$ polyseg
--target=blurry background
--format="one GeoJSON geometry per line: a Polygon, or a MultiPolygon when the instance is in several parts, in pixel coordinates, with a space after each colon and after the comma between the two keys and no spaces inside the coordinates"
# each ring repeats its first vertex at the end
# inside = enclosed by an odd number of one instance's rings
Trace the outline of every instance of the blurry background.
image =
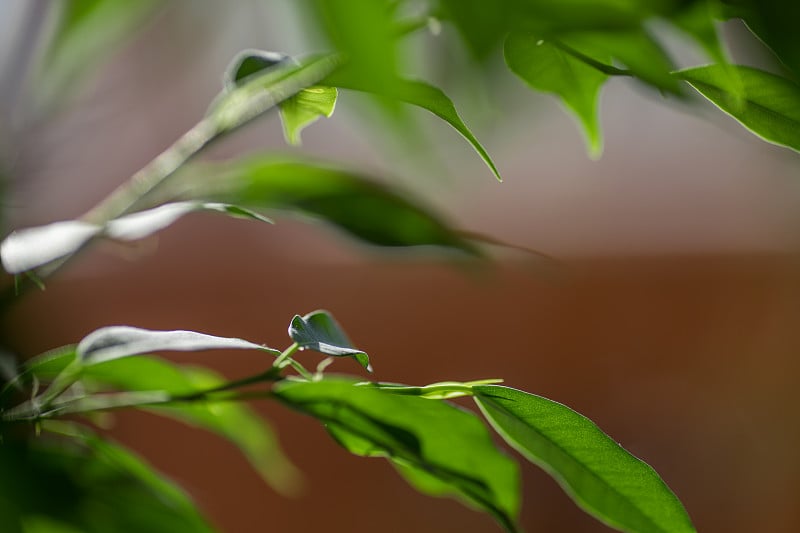
{"type": "MultiPolygon", "coordinates": [[[[454,75],[469,66],[449,27],[441,35],[416,38],[407,51],[425,59],[426,77],[445,88],[498,165],[506,181],[499,185],[467,144],[442,123],[418,113],[436,154],[412,154],[363,118],[370,113],[363,100],[343,90],[334,116],[305,130],[302,152],[364,169],[423,198],[458,226],[545,253],[559,261],[555,267],[528,255],[499,251],[494,263],[470,269],[433,255],[384,255],[344,239],[328,227],[284,218],[274,227],[204,215],[189,217],[141,245],[128,248],[96,247],[48,282],[46,293],[30,294],[4,317],[3,338],[20,353],[30,355],[77,340],[96,327],[118,323],[157,329],[190,329],[282,346],[290,317],[322,307],[333,312],[359,346],[371,354],[377,379],[415,383],[494,377],[564,403],[589,416],[630,451],[652,464],[684,502],[700,531],[789,532],[800,530],[800,480],[797,353],[800,346],[800,189],[797,154],[765,144],[710,107],[672,101],[632,82],[612,81],[604,92],[601,114],[607,147],[601,161],[588,160],[578,128],[550,96],[532,93],[500,66],[467,78],[454,75]]],[[[222,70],[239,49],[257,48],[298,54],[320,47],[292,1],[169,1],[152,16],[133,20],[134,32],[73,91],[65,82],[65,104],[43,113],[36,91],[61,91],[60,86],[31,89],[24,67],[36,54],[34,35],[52,25],[51,3],[7,0],[0,4],[2,151],[6,163],[5,228],[27,226],[80,215],[191,127],[220,89],[222,70]]],[[[271,405],[257,405],[279,428],[282,443],[307,476],[303,495],[289,500],[268,489],[232,447],[213,436],[145,414],[116,414],[113,433],[187,488],[215,524],[225,531],[494,531],[492,521],[451,501],[418,496],[383,461],[358,459],[338,448],[315,422],[271,405]]],[[[608,531],[574,507],[553,481],[530,465],[524,465],[524,525],[528,531],[608,531]]],[[[255,152],[289,152],[276,116],[269,116],[215,145],[205,157],[217,159],[255,152]]],[[[263,364],[258,356],[232,353],[191,356],[231,377],[247,375],[263,364]]],[[[739,62],[762,62],[740,27],[725,26],[739,62]]],[[[697,60],[695,52],[676,39],[673,52],[679,62],[697,60]]]]}

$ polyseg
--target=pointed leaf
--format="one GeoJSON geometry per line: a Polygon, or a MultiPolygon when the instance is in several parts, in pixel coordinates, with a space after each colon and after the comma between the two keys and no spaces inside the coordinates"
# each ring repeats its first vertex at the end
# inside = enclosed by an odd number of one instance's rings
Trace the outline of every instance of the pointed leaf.
{"type": "Polygon", "coordinates": [[[78,345],[76,351],[79,359],[83,365],[91,365],[120,358],[161,351],[195,351],[215,349],[249,349],[266,351],[278,356],[279,351],[238,338],[219,337],[191,331],[176,330],[172,331],[155,331],[126,326],[110,326],[96,330],[85,337],[78,345]]]}
{"type": "Polygon", "coordinates": [[[609,76],[570,55],[558,47],[555,43],[536,38],[529,34],[514,32],[505,39],[504,54],[508,67],[534,89],[555,94],[560,97],[563,102],[576,116],[582,124],[590,155],[595,158],[602,153],[602,136],[599,123],[597,106],[601,87],[609,76]]]}
{"type": "Polygon", "coordinates": [[[498,181],[502,181],[500,174],[491,158],[486,150],[463,121],[459,115],[451,99],[440,89],[425,82],[401,79],[396,79],[387,84],[379,85],[372,82],[359,79],[346,69],[342,69],[325,78],[325,83],[345,89],[371,93],[425,109],[445,121],[467,140],[489,168],[498,181]]]}
{"type": "Polygon", "coordinates": [[[733,65],[711,65],[678,71],[677,77],[686,81],[701,94],[752,132],[766,141],[800,151],[800,86],[785,78],[750,67],[733,65]]]}
{"type": "Polygon", "coordinates": [[[456,230],[445,223],[417,200],[403,196],[394,191],[380,185],[374,180],[346,170],[334,168],[310,161],[285,159],[257,156],[218,165],[195,166],[191,176],[209,176],[208,193],[203,194],[196,186],[195,193],[207,198],[219,199],[262,209],[287,209],[303,213],[335,225],[354,237],[368,243],[387,247],[434,246],[466,253],[474,256],[479,254],[478,250],[456,230]]]}
{"type": "Polygon", "coordinates": [[[361,350],[355,349],[343,330],[330,313],[322,310],[318,310],[303,316],[296,315],[291,321],[288,332],[290,337],[299,345],[300,349],[311,349],[328,355],[353,357],[359,364],[369,371],[372,371],[367,354],[361,350]]]}
{"type": "Polygon", "coordinates": [[[538,396],[502,386],[487,385],[474,387],[475,400],[491,424],[506,441],[526,457],[554,476],[579,506],[600,520],[623,531],[634,533],[693,533],[695,529],[681,503],[652,468],[626,451],[588,419],[563,405],[538,396]]]}
{"type": "MultiPolygon", "coordinates": [[[[438,487],[467,500],[489,513],[510,531],[514,531],[519,505],[519,476],[516,464],[494,446],[486,429],[476,416],[442,401],[398,395],[338,379],[327,379],[317,382],[283,382],[275,386],[274,393],[290,406],[323,422],[337,441],[350,451],[359,455],[385,457],[401,466],[434,478],[438,487]]],[[[417,486],[425,483],[416,478],[417,486]]],[[[427,484],[432,493],[434,487],[427,484]]]]}

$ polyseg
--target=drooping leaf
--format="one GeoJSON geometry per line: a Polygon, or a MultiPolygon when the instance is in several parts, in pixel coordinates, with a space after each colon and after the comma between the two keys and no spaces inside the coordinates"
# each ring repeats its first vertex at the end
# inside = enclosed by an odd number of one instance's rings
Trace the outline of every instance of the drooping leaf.
{"type": "Polygon", "coordinates": [[[302,316],[296,315],[292,320],[288,330],[290,338],[299,345],[300,349],[311,349],[327,355],[352,357],[363,367],[371,372],[368,355],[364,352],[355,348],[341,327],[331,314],[321,309],[302,316]]]}
{"type": "Polygon", "coordinates": [[[718,63],[727,63],[727,58],[716,27],[716,18],[719,17],[718,0],[696,0],[675,11],[669,18],[670,22],[696,40],[703,48],[711,60],[718,63]]]}
{"type": "Polygon", "coordinates": [[[76,353],[82,365],[86,366],[131,356],[162,351],[196,351],[214,349],[247,349],[265,351],[277,356],[279,351],[238,338],[221,337],[190,331],[177,330],[171,331],[159,331],[136,328],[128,326],[110,326],[98,329],[83,338],[77,346],[76,353]]]}
{"type": "Polygon", "coordinates": [[[435,478],[453,494],[465,499],[489,513],[508,530],[514,531],[519,505],[519,476],[516,464],[494,446],[484,425],[472,414],[441,401],[398,395],[368,387],[359,386],[341,379],[327,379],[316,382],[283,382],[275,386],[274,393],[290,406],[323,422],[337,441],[350,451],[359,455],[385,457],[401,466],[435,478]]]}
{"type": "Polygon", "coordinates": [[[529,34],[512,33],[505,39],[504,54],[508,67],[534,89],[556,94],[576,116],[583,127],[590,155],[597,157],[602,153],[602,139],[597,110],[600,90],[608,76],[567,53],[558,47],[555,43],[536,38],[529,34]]]}
{"type": "Polygon", "coordinates": [[[677,77],[686,81],[701,94],[752,132],[766,141],[800,151],[800,86],[785,78],[751,67],[731,65],[711,65],[678,71],[677,77]]]}
{"type": "Polygon", "coordinates": [[[61,221],[41,226],[23,229],[12,232],[0,245],[0,256],[4,268],[8,273],[15,274],[28,271],[72,255],[93,238],[101,236],[128,241],[141,239],[167,227],[186,214],[199,211],[210,211],[219,212],[238,218],[246,218],[266,222],[270,220],[254,212],[238,206],[220,203],[198,202],[177,202],[113,219],[103,226],[78,220],[61,221]]]}
{"type": "Polygon", "coordinates": [[[445,121],[467,140],[498,180],[502,181],[500,174],[491,158],[486,150],[463,121],[459,115],[451,99],[440,89],[425,82],[408,80],[398,78],[393,80],[389,84],[378,85],[372,80],[364,80],[354,76],[349,69],[345,68],[335,72],[325,79],[324,83],[346,89],[376,94],[380,96],[425,109],[445,121]]]}
{"type": "Polygon", "coordinates": [[[600,520],[620,530],[632,533],[693,533],[695,529],[682,504],[652,468],[626,451],[588,419],[565,406],[542,397],[501,386],[488,385],[474,387],[475,400],[491,424],[511,446],[552,475],[582,508],[600,520]]]}
{"type": "Polygon", "coordinates": [[[234,202],[260,209],[281,209],[297,211],[332,224],[358,239],[371,244],[388,247],[433,246],[478,255],[477,249],[456,230],[449,226],[415,200],[403,196],[359,174],[309,161],[257,156],[215,166],[195,167],[194,175],[209,175],[214,181],[204,185],[209,191],[201,194],[205,197],[234,202]]]}

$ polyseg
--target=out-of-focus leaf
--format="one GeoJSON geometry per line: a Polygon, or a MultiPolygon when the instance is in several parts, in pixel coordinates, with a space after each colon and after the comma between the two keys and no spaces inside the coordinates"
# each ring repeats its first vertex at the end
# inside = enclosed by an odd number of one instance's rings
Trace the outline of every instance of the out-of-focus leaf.
{"type": "Polygon", "coordinates": [[[777,59],[790,70],[795,81],[800,80],[800,34],[797,30],[797,23],[800,18],[800,2],[793,0],[722,0],[722,4],[728,9],[728,15],[742,18],[751,31],[774,52],[777,59]]]}
{"type": "Polygon", "coordinates": [[[56,98],[60,96],[83,77],[89,73],[103,60],[125,39],[131,35],[162,7],[163,3],[156,0],[63,0],[51,6],[60,11],[54,34],[49,42],[39,74],[39,82],[35,87],[46,104],[52,104],[56,98]]]}
{"type": "Polygon", "coordinates": [[[669,18],[670,22],[691,36],[701,45],[712,60],[719,63],[727,63],[727,57],[722,44],[714,21],[718,16],[717,0],[695,0],[684,7],[675,11],[669,18]]]}
{"type": "Polygon", "coordinates": [[[588,419],[565,406],[542,397],[505,387],[489,385],[474,387],[476,402],[492,425],[507,442],[531,461],[542,467],[559,482],[579,506],[600,520],[623,531],[634,533],[694,533],[695,529],[682,504],[652,468],[626,451],[588,419]]]}
{"type": "Polygon", "coordinates": [[[125,357],[162,351],[195,351],[215,349],[248,349],[265,351],[278,356],[280,351],[237,338],[220,337],[191,331],[176,330],[172,331],[156,331],[124,326],[110,326],[98,329],[83,338],[77,346],[76,351],[78,358],[84,366],[92,365],[125,357]]]}
{"type": "Polygon", "coordinates": [[[42,226],[17,230],[5,238],[0,245],[0,256],[4,269],[11,274],[16,274],[33,269],[72,254],[79,249],[93,237],[99,234],[103,228],[96,225],[76,220],[56,222],[42,226]]]}
{"type": "MultiPolygon", "coordinates": [[[[293,96],[278,104],[286,142],[295,146],[300,144],[300,132],[306,127],[322,117],[329,117],[333,114],[337,97],[337,91],[335,87],[322,86],[317,85],[303,89],[293,96]]],[[[283,66],[297,64],[295,60],[281,53],[249,49],[239,53],[231,63],[224,77],[224,84],[229,91],[245,83],[251,78],[271,69],[277,69],[283,66]]]]}
{"type": "Polygon", "coordinates": [[[662,90],[677,94],[680,94],[680,83],[670,74],[674,69],[673,64],[658,42],[644,29],[639,28],[631,30],[574,32],[563,36],[558,39],[571,49],[602,63],[604,58],[613,57],[627,67],[631,73],[641,80],[662,90]]]}
{"type": "Polygon", "coordinates": [[[259,156],[214,166],[195,167],[196,175],[207,175],[213,179],[208,196],[260,209],[283,209],[301,212],[332,224],[358,239],[371,244],[388,247],[435,246],[477,255],[477,249],[456,230],[450,227],[416,201],[409,199],[358,174],[303,160],[279,159],[259,156]]]}
{"type": "MultiPolygon", "coordinates": [[[[36,517],[45,516],[50,522],[65,525],[86,533],[106,533],[110,531],[146,531],[156,533],[172,533],[176,531],[209,532],[213,530],[183,491],[131,452],[109,441],[104,441],[88,433],[71,437],[54,439],[46,435],[26,443],[8,439],[0,445],[0,501],[9,502],[13,507],[22,531],[40,533],[35,529],[28,529],[28,517],[32,517],[31,526],[37,526],[36,517]]],[[[3,525],[4,531],[10,523],[6,514],[3,525]]]]}
{"type": "Polygon", "coordinates": [[[280,114],[284,132],[287,143],[298,146],[301,142],[300,134],[302,130],[322,117],[329,117],[333,114],[337,97],[337,91],[336,87],[318,86],[313,86],[303,90],[280,104],[280,114]]]}
{"type": "Polygon", "coordinates": [[[102,236],[125,241],[141,239],[167,227],[186,214],[199,211],[211,211],[220,212],[236,218],[246,218],[272,223],[269,219],[242,207],[223,203],[177,202],[113,219],[104,226],[76,220],[63,221],[15,231],[5,238],[0,246],[0,256],[4,268],[8,273],[15,274],[31,270],[73,254],[94,237],[102,236]]]}
{"type": "Polygon", "coordinates": [[[566,53],[554,43],[536,38],[528,34],[512,33],[506,39],[504,47],[505,60],[510,69],[534,89],[552,93],[560,97],[563,102],[576,116],[583,127],[590,155],[597,157],[602,153],[602,135],[599,123],[597,106],[601,87],[609,76],[566,53]]]}
{"type": "Polygon", "coordinates": [[[360,386],[373,387],[396,394],[417,396],[428,399],[436,399],[441,400],[469,396],[473,395],[472,389],[474,386],[481,385],[502,383],[503,379],[484,379],[468,382],[459,382],[451,381],[435,383],[424,386],[411,386],[400,384],[381,382],[366,382],[357,384],[360,386]]]}
{"type": "Polygon", "coordinates": [[[679,71],[675,76],[686,81],[701,94],[752,132],[766,141],[800,151],[800,86],[785,78],[750,67],[730,65],[710,65],[679,71]]]}
{"type": "Polygon", "coordinates": [[[290,337],[299,345],[300,349],[311,349],[327,355],[352,357],[362,366],[369,371],[372,371],[367,354],[355,348],[341,327],[331,314],[321,309],[302,316],[296,315],[291,321],[288,331],[290,337]]]}
{"type": "MultiPolygon", "coordinates": [[[[238,448],[268,484],[280,492],[293,494],[300,484],[300,474],[281,449],[276,434],[265,420],[242,402],[218,402],[190,402],[142,408],[143,410],[172,418],[215,433],[228,440],[238,448]]],[[[110,360],[85,367],[81,375],[85,384],[93,390],[144,391],[163,391],[172,396],[186,396],[207,390],[223,384],[225,380],[217,374],[205,368],[174,364],[166,360],[151,356],[144,356],[110,360]]],[[[67,367],[76,357],[75,346],[63,348],[32,359],[26,363],[24,373],[34,374],[44,382],[51,381],[67,367]]]]}
{"type": "Polygon", "coordinates": [[[388,84],[378,85],[372,80],[366,81],[354,76],[350,68],[343,68],[326,78],[324,83],[346,89],[377,94],[384,97],[425,109],[445,121],[467,140],[500,182],[502,179],[494,163],[486,150],[462,120],[450,98],[440,89],[424,82],[407,80],[397,78],[388,84]]]}
{"type": "Polygon", "coordinates": [[[318,382],[282,382],[274,388],[275,395],[291,407],[319,419],[345,448],[359,455],[385,457],[405,467],[432,477],[448,487],[449,492],[465,499],[489,513],[510,531],[516,530],[515,523],[519,507],[519,478],[517,465],[494,446],[484,425],[472,414],[441,401],[398,395],[368,387],[359,386],[341,379],[326,379],[318,382]]]}
{"type": "Polygon", "coordinates": [[[262,113],[292,97],[302,90],[315,85],[341,65],[343,59],[339,55],[329,54],[306,57],[298,60],[276,60],[276,62],[261,63],[251,56],[263,59],[264,52],[252,51],[245,51],[236,56],[228,69],[224,82],[226,90],[211,104],[207,119],[211,121],[217,134],[228,132],[248,122],[262,113]],[[259,64],[264,66],[259,71],[259,64]]]}

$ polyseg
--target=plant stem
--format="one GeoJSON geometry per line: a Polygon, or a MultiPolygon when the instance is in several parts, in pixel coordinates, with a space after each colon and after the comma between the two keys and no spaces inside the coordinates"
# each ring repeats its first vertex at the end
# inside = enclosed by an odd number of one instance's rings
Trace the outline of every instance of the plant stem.
{"type": "Polygon", "coordinates": [[[592,58],[559,41],[554,41],[551,43],[566,53],[594,68],[610,76],[625,76],[627,77],[634,76],[630,70],[618,68],[599,61],[592,58]]]}

